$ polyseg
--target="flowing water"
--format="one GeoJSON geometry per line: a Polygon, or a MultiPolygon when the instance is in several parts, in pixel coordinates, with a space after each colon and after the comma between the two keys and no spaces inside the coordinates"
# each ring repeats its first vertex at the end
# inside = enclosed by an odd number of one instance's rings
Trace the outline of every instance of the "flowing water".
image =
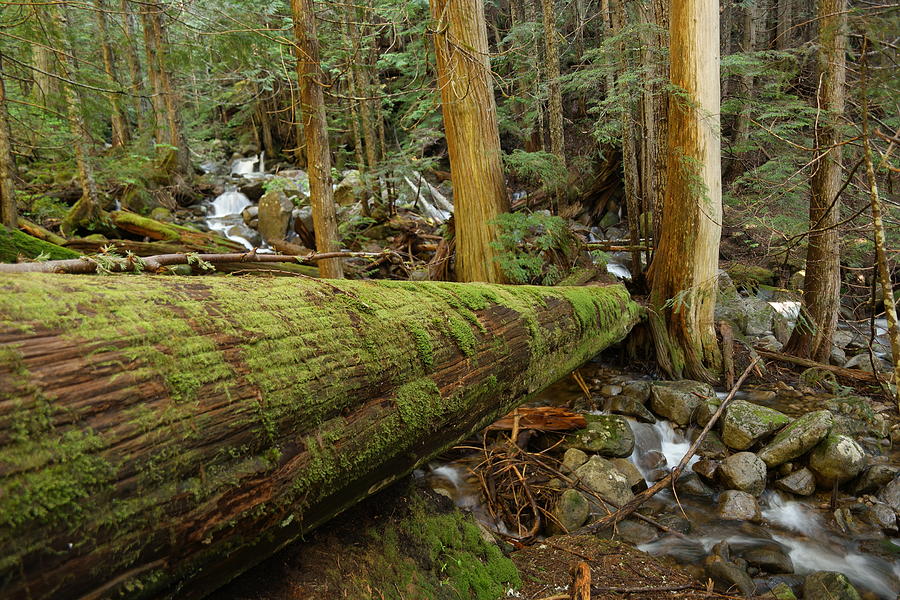
{"type": "Polygon", "coordinates": [[[248,250],[252,250],[254,246],[250,240],[254,238],[255,233],[244,223],[241,213],[245,208],[252,205],[247,196],[237,190],[235,186],[231,186],[212,202],[209,208],[209,213],[207,217],[207,225],[211,230],[220,232],[229,239],[243,244],[248,250]]]}

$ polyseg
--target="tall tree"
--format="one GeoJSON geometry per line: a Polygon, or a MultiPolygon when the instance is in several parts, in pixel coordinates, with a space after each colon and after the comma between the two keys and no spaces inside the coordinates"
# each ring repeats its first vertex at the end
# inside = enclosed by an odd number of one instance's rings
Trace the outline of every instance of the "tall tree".
{"type": "Polygon", "coordinates": [[[561,93],[558,42],[558,33],[556,25],[556,8],[554,0],[541,0],[545,47],[545,73],[547,78],[548,92],[548,115],[551,151],[564,166],[565,162],[562,98],[561,93]]]}
{"type": "MultiPolygon", "coordinates": [[[[299,83],[303,126],[305,132],[307,165],[317,251],[324,252],[340,250],[331,171],[331,161],[323,89],[323,75],[320,65],[316,18],[313,8],[313,0],[291,0],[294,32],[297,55],[297,71],[299,83]]],[[[327,259],[319,262],[319,270],[322,277],[331,278],[343,278],[343,268],[340,259],[327,259]]]]}
{"type": "Polygon", "coordinates": [[[801,317],[785,347],[784,351],[823,362],[828,362],[840,307],[840,243],[837,227],[839,221],[842,171],[842,152],[840,124],[844,110],[845,101],[847,0],[818,0],[819,47],[818,60],[819,78],[816,102],[823,112],[816,122],[815,135],[818,155],[811,181],[811,194],[809,210],[810,222],[801,317]]]}
{"type": "Polygon", "coordinates": [[[129,73],[131,99],[139,132],[146,128],[145,93],[144,79],[138,54],[135,31],[136,27],[134,14],[131,8],[129,0],[120,0],[120,9],[122,21],[123,42],[122,47],[129,73]]]}
{"type": "MultiPolygon", "coordinates": [[[[107,21],[107,13],[108,9],[105,0],[94,0],[96,21],[100,38],[101,53],[104,69],[109,83],[116,88],[121,87],[116,68],[116,64],[112,42],[107,21]]],[[[121,96],[117,90],[107,94],[112,112],[110,117],[113,147],[121,146],[128,142],[130,135],[128,124],[121,102],[121,96]]]]}
{"type": "Polygon", "coordinates": [[[13,228],[17,227],[18,213],[15,192],[14,175],[15,165],[12,153],[11,137],[8,117],[5,84],[2,72],[2,57],[0,57],[0,224],[13,228]]]}
{"type": "Polygon", "coordinates": [[[438,83],[441,94],[445,131],[448,147],[454,196],[457,255],[456,264],[457,278],[462,281],[502,282],[504,278],[499,264],[495,259],[497,251],[490,244],[496,237],[496,227],[492,223],[500,214],[510,210],[501,163],[501,152],[495,102],[488,58],[488,46],[483,0],[430,0],[432,16],[436,24],[433,34],[436,50],[438,83]]]}
{"type": "Polygon", "coordinates": [[[670,21],[671,85],[680,92],[671,95],[669,111],[667,182],[658,248],[649,275],[651,282],[651,323],[659,363],[670,376],[712,381],[722,362],[714,327],[719,245],[722,219],[719,123],[720,84],[719,73],[719,16],[717,0],[683,0],[672,3],[670,21]]]}

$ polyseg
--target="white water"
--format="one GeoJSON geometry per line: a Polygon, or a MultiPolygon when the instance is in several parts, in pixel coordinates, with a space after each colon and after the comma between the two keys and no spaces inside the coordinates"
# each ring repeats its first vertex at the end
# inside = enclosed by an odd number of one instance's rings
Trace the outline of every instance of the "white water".
{"type": "Polygon", "coordinates": [[[207,219],[207,224],[211,230],[220,232],[227,238],[240,243],[250,250],[254,247],[242,233],[249,237],[252,233],[243,222],[241,212],[251,204],[250,200],[242,193],[232,186],[214,200],[211,205],[211,213],[207,219]]]}
{"type": "Polygon", "coordinates": [[[613,262],[608,262],[606,266],[608,273],[612,274],[619,279],[627,280],[629,281],[633,278],[628,268],[623,265],[619,263],[613,262]]]}
{"type": "Polygon", "coordinates": [[[263,152],[258,155],[246,158],[235,159],[232,163],[230,170],[231,176],[244,176],[256,173],[265,173],[265,153],[263,152]]]}
{"type": "Polygon", "coordinates": [[[803,502],[790,499],[778,491],[765,494],[765,501],[768,506],[763,508],[762,515],[769,522],[780,526],[785,529],[802,533],[809,536],[817,536],[824,535],[825,531],[821,517],[813,509],[803,502]]]}
{"type": "MultiPolygon", "coordinates": [[[[650,477],[655,469],[649,469],[641,466],[641,460],[646,453],[653,451],[660,451],[665,457],[668,470],[674,468],[688,451],[690,446],[690,441],[676,431],[671,422],[661,420],[654,424],[639,423],[629,419],[629,421],[636,438],[635,450],[632,454],[631,459],[651,486],[653,482],[650,477]]],[[[689,461],[685,469],[687,470],[700,459],[695,455],[689,461]]]]}
{"type": "Polygon", "coordinates": [[[212,203],[213,212],[210,216],[214,218],[218,218],[241,213],[243,209],[251,205],[249,198],[231,185],[227,190],[216,198],[212,203]]]}

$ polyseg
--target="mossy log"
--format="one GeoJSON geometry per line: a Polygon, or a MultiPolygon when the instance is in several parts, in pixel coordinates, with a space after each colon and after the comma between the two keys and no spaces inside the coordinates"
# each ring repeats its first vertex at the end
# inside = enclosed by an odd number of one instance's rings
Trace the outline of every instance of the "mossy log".
{"type": "Polygon", "coordinates": [[[77,252],[37,238],[21,231],[10,229],[0,225],[0,263],[15,263],[21,257],[33,259],[41,256],[55,260],[75,259],[82,255],[77,252]]]}
{"type": "Polygon", "coordinates": [[[0,597],[13,598],[199,597],[494,420],[626,334],[642,313],[622,286],[555,288],[426,282],[323,281],[299,278],[265,280],[136,276],[81,276],[28,273],[0,277],[0,549],[0,597]]]}
{"type": "Polygon", "coordinates": [[[166,223],[142,216],[135,213],[120,211],[109,212],[110,219],[117,228],[127,232],[160,241],[173,242],[185,248],[195,251],[207,251],[213,253],[242,252],[247,249],[240,243],[226,238],[215,233],[207,233],[174,224],[166,223]]]}

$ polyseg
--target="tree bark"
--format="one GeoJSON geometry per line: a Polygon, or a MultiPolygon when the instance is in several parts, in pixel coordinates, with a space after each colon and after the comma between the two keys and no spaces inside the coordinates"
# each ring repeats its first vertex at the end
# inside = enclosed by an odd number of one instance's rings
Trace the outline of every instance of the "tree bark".
{"type": "Polygon", "coordinates": [[[5,276],[0,297],[0,510],[0,579],[5,599],[200,597],[368,495],[373,494],[462,438],[484,427],[627,333],[641,313],[622,286],[565,288],[294,279],[258,280],[137,276],[100,277],[31,274],[5,276]]]}
{"type": "Polygon", "coordinates": [[[789,50],[792,46],[792,24],[793,0],[775,0],[776,20],[776,27],[775,48],[780,51],[789,50]]]}
{"type": "MultiPolygon", "coordinates": [[[[313,10],[313,0],[291,0],[295,39],[297,43],[297,69],[306,142],[307,170],[309,175],[310,195],[313,211],[313,218],[317,251],[328,252],[340,250],[331,172],[331,162],[324,97],[321,80],[323,76],[319,62],[319,51],[316,22],[313,10]]],[[[343,267],[339,258],[320,263],[320,274],[327,278],[343,278],[343,267]]]]}
{"type": "MultiPolygon", "coordinates": [[[[115,59],[107,22],[107,8],[105,0],[94,0],[96,20],[100,39],[101,54],[104,68],[109,83],[117,88],[121,87],[116,70],[115,59]]],[[[111,110],[110,118],[112,135],[110,144],[114,147],[124,146],[130,139],[130,134],[127,122],[121,103],[120,94],[116,93],[108,93],[111,110]]]]}
{"type": "Polygon", "coordinates": [[[129,72],[131,91],[131,100],[135,114],[135,122],[139,131],[143,131],[146,127],[145,92],[145,85],[135,39],[135,21],[134,14],[130,7],[129,0],[120,0],[120,7],[122,18],[122,27],[124,42],[124,52],[129,72]]]}
{"type": "Polygon", "coordinates": [[[490,244],[496,239],[496,226],[491,222],[510,208],[502,169],[500,142],[489,60],[483,0],[431,0],[431,13],[436,26],[433,34],[436,51],[438,77],[454,194],[456,243],[456,274],[459,281],[502,282],[504,278],[500,265],[495,259],[497,252],[490,244]]]}
{"type": "Polygon", "coordinates": [[[551,151],[560,161],[562,165],[566,164],[564,141],[564,134],[563,113],[560,80],[560,71],[556,21],[556,8],[554,0],[541,0],[545,48],[545,72],[548,89],[548,116],[551,151]]]}
{"type": "MultiPolygon", "coordinates": [[[[739,173],[742,168],[740,157],[745,153],[750,136],[750,106],[754,93],[754,77],[750,75],[742,75],[739,80],[741,85],[738,94],[744,98],[744,102],[736,121],[733,144],[736,154],[734,168],[735,173],[739,173]]],[[[744,9],[743,35],[741,45],[741,52],[750,53],[757,50],[757,31],[762,12],[756,1],[745,2],[744,9]]]]}
{"type": "Polygon", "coordinates": [[[649,274],[651,281],[651,324],[659,363],[671,377],[713,381],[721,365],[721,356],[717,343],[714,324],[714,311],[717,287],[718,253],[722,220],[719,107],[720,100],[719,57],[719,16],[717,0],[686,0],[672,4],[670,29],[671,67],[671,84],[685,95],[672,95],[669,108],[667,183],[659,243],[649,274]]]}
{"type": "Polygon", "coordinates": [[[840,192],[842,181],[842,154],[840,122],[843,116],[845,100],[847,0],[819,0],[819,79],[817,101],[822,113],[816,120],[816,147],[820,155],[811,179],[810,224],[806,261],[806,272],[802,302],[802,316],[785,347],[784,352],[825,363],[829,362],[833,336],[837,326],[840,303],[840,242],[837,228],[840,218],[840,192]]]}
{"type": "MultiPolygon", "coordinates": [[[[15,192],[14,176],[15,172],[15,164],[12,152],[11,134],[7,109],[6,94],[4,78],[0,75],[0,224],[16,229],[18,221],[18,210],[15,192]]],[[[2,57],[0,57],[0,73],[2,72],[2,57]]]]}

